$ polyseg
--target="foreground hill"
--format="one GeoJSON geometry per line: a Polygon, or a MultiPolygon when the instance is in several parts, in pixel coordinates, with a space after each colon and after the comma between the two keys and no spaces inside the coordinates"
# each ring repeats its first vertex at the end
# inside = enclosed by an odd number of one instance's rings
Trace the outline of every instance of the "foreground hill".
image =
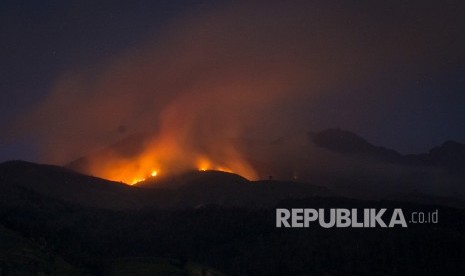
{"type": "Polygon", "coordinates": [[[39,274],[44,275],[81,275],[77,269],[65,261],[45,246],[45,240],[41,240],[41,242],[33,241],[24,237],[17,233],[6,228],[0,224],[0,275],[35,275],[39,274]]]}
{"type": "Polygon", "coordinates": [[[324,188],[305,183],[270,181],[251,182],[242,177],[235,174],[213,171],[200,172],[196,171],[189,172],[166,179],[155,179],[133,186],[84,175],[58,166],[43,165],[20,161],[13,161],[0,164],[0,201],[13,205],[16,205],[33,195],[38,195],[85,206],[112,209],[170,208],[181,208],[215,204],[226,206],[270,206],[288,197],[323,196],[333,194],[328,190],[324,188]]]}
{"type": "Polygon", "coordinates": [[[308,183],[302,183],[286,181],[250,181],[238,175],[230,173],[215,171],[193,171],[164,179],[153,179],[136,184],[137,186],[151,189],[157,196],[162,206],[174,208],[191,207],[198,207],[203,205],[214,204],[225,206],[259,207],[268,206],[272,206],[281,200],[291,197],[299,198],[311,196],[324,196],[335,195],[331,191],[323,187],[312,185],[308,183]]]}
{"type": "Polygon", "coordinates": [[[142,183],[140,187],[133,187],[83,175],[58,167],[19,162],[9,162],[0,165],[0,262],[2,270],[14,275],[26,270],[34,274],[59,275],[296,275],[352,274],[361,275],[460,275],[465,269],[465,210],[437,205],[425,205],[402,201],[364,200],[335,197],[326,189],[303,183],[272,181],[251,182],[237,175],[212,171],[187,173],[174,178],[142,183]],[[285,208],[377,208],[402,208],[407,216],[412,212],[439,212],[439,223],[410,225],[406,228],[335,228],[327,229],[317,226],[294,229],[276,228],[276,207],[285,208]],[[22,254],[20,259],[15,252],[22,254]]]}
{"type": "MultiPolygon", "coordinates": [[[[16,206],[5,206],[0,201],[0,223],[6,227],[7,240],[14,241],[7,236],[13,231],[26,238],[18,238],[18,242],[27,244],[37,240],[45,249],[24,247],[30,262],[23,268],[41,272],[51,263],[50,256],[61,256],[64,260],[61,266],[84,275],[200,275],[342,275],[460,275],[464,271],[465,225],[465,211],[457,209],[389,201],[366,201],[329,197],[325,198],[315,197],[285,200],[272,207],[262,208],[227,207],[215,205],[181,209],[107,210],[78,206],[39,196],[27,198],[23,204],[16,206]],[[407,228],[379,228],[373,229],[359,228],[325,229],[315,225],[309,228],[287,229],[275,227],[275,207],[286,208],[402,208],[406,214],[412,211],[438,211],[440,224],[411,225],[407,228]]],[[[21,268],[21,264],[4,258],[3,268],[12,272],[21,268]]],[[[76,275],[63,272],[57,275],[76,275]]],[[[55,259],[54,264],[61,263],[55,259]]]]}
{"type": "Polygon", "coordinates": [[[191,262],[185,263],[178,260],[165,258],[147,257],[131,257],[109,258],[97,270],[93,270],[92,267],[80,266],[74,266],[65,261],[54,251],[53,246],[50,241],[42,237],[37,238],[37,236],[26,238],[18,233],[4,227],[0,224],[0,275],[37,275],[68,276],[91,275],[102,273],[109,276],[128,275],[143,275],[162,276],[171,275],[175,276],[188,275],[202,275],[223,276],[224,274],[207,266],[191,262]]]}
{"type": "Polygon", "coordinates": [[[87,206],[95,207],[120,209],[125,208],[135,208],[140,207],[143,193],[134,188],[130,187],[124,184],[110,181],[77,173],[68,169],[56,166],[36,164],[22,161],[11,161],[0,164],[0,188],[4,191],[1,196],[2,200],[7,200],[13,202],[15,198],[13,194],[6,194],[5,189],[18,194],[27,191],[31,191],[42,195],[48,197],[81,204],[87,206]]]}
{"type": "MultiPolygon", "coordinates": [[[[167,178],[153,178],[133,186],[84,175],[61,167],[18,161],[12,161],[0,164],[0,201],[13,206],[20,204],[30,197],[42,196],[85,206],[109,209],[180,208],[197,207],[212,204],[224,206],[251,207],[263,207],[272,206],[281,200],[288,198],[302,198],[310,196],[345,196],[358,197],[362,194],[374,195],[368,191],[375,190],[379,196],[365,196],[361,198],[370,199],[388,199],[465,208],[465,203],[458,193],[451,196],[441,196],[426,192],[428,181],[421,182],[429,176],[430,171],[426,171],[426,175],[422,175],[423,168],[401,180],[398,168],[391,171],[379,171],[374,176],[363,172],[348,174],[342,171],[338,173],[329,174],[324,171],[306,171],[313,176],[314,182],[321,185],[316,185],[303,182],[270,180],[250,181],[236,174],[214,171],[193,171],[167,178]],[[392,192],[392,185],[400,186],[410,182],[424,184],[424,188],[411,191],[402,186],[396,192],[392,192]],[[395,178],[391,182],[388,178],[395,178]],[[379,186],[385,183],[385,187],[379,186]]],[[[446,179],[438,177],[435,181],[446,179]]]]}

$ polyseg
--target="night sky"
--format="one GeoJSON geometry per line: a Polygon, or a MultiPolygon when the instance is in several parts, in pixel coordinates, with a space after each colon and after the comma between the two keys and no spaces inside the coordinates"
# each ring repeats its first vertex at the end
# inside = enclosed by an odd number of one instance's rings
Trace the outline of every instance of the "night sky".
{"type": "MultiPolygon", "coordinates": [[[[0,6],[0,161],[16,159],[57,163],[65,161],[112,143],[134,132],[163,128],[165,114],[175,110],[187,110],[186,116],[205,120],[204,110],[218,115],[231,125],[244,121],[239,135],[260,139],[272,140],[285,135],[334,127],[339,127],[356,132],[375,144],[392,148],[404,153],[423,152],[450,139],[465,143],[465,4],[461,1],[437,1],[433,4],[422,1],[358,1],[354,3],[314,1],[229,1],[65,1],[1,1],[0,6]],[[56,157],[48,152],[53,150],[68,152],[56,157]],[[215,98],[223,99],[226,94],[228,101],[218,102],[215,98]],[[243,113],[248,115],[233,116],[228,113],[243,113]],[[220,107],[209,110],[214,103],[220,107]],[[120,108],[121,103],[132,108],[120,108]]],[[[196,131],[194,137],[222,129],[221,123],[211,121],[212,126],[196,131]]],[[[191,119],[187,124],[197,126],[198,119],[191,119]]]]}

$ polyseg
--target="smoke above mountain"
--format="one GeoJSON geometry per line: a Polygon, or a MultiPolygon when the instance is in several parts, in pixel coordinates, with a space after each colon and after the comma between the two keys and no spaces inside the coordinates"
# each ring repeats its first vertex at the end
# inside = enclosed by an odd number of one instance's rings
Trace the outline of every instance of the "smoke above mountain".
{"type": "MultiPolygon", "coordinates": [[[[290,131],[305,130],[313,118],[310,110],[326,99],[349,98],[363,99],[371,98],[374,103],[397,97],[391,90],[369,91],[357,89],[375,81],[385,74],[395,72],[397,76],[408,76],[422,71],[425,65],[434,66],[457,56],[462,45],[447,43],[459,33],[454,29],[443,29],[460,18],[448,7],[445,11],[449,22],[435,22],[432,11],[436,8],[425,3],[420,11],[407,4],[405,9],[388,14],[378,6],[371,6],[368,2],[361,10],[354,4],[299,1],[290,3],[279,1],[264,4],[257,1],[218,5],[214,7],[193,9],[166,23],[165,27],[117,56],[77,68],[71,68],[56,79],[47,96],[30,112],[21,117],[15,131],[21,135],[37,137],[44,163],[62,164],[102,148],[134,133],[149,132],[151,138],[144,142],[137,154],[125,156],[115,153],[109,162],[93,164],[95,175],[128,182],[142,178],[153,170],[175,172],[203,167],[237,172],[251,179],[258,177],[236,144],[238,137],[251,136],[269,140],[290,131]],[[443,50],[445,55],[432,58],[429,54],[439,49],[443,50]]],[[[357,115],[348,114],[348,120],[357,122],[368,115],[362,112],[357,115]]],[[[348,108],[370,110],[371,101],[362,106],[348,108]]]]}

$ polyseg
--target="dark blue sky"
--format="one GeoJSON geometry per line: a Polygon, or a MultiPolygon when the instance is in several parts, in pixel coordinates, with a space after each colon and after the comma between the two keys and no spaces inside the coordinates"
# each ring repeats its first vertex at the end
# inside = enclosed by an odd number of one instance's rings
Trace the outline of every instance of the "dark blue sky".
{"type": "MultiPolygon", "coordinates": [[[[307,100],[301,100],[282,109],[282,116],[306,122],[281,131],[305,131],[318,130],[330,127],[340,127],[354,131],[376,144],[393,148],[402,152],[417,152],[424,151],[449,139],[465,142],[465,32],[464,5],[456,1],[442,2],[439,9],[434,5],[423,5],[422,1],[406,4],[402,1],[379,4],[361,1],[350,5],[335,3],[329,7],[336,15],[361,17],[366,24],[360,32],[352,33],[363,46],[359,51],[376,51],[380,44],[371,42],[377,31],[370,29],[380,26],[388,30],[385,47],[390,47],[390,42],[395,43],[397,33],[401,37],[418,34],[418,42],[406,43],[389,53],[395,56],[398,50],[400,57],[420,50],[422,57],[395,61],[387,65],[384,60],[377,62],[376,68],[380,71],[366,81],[340,87],[338,93],[307,100]],[[413,26],[407,33],[404,26],[413,26]]],[[[67,1],[1,1],[0,9],[0,124],[2,131],[0,138],[0,160],[17,159],[37,160],[37,155],[41,145],[32,135],[18,135],[13,130],[16,120],[45,98],[56,80],[66,71],[82,68],[96,68],[101,64],[134,49],[146,40],[162,33],[187,12],[200,16],[225,4],[218,1],[166,1],[67,1]]]]}
{"type": "Polygon", "coordinates": [[[50,84],[60,72],[69,68],[93,64],[117,54],[137,43],[151,33],[163,27],[164,23],[186,9],[196,6],[188,1],[57,1],[2,1],[0,12],[1,23],[0,30],[2,43],[0,48],[1,70],[1,86],[2,120],[15,116],[19,110],[41,99],[48,91],[50,84]]]}

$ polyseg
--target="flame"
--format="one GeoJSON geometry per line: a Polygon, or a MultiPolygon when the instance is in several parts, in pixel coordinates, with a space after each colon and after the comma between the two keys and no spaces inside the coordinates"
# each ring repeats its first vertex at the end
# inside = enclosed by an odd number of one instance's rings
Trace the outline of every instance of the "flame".
{"type": "Polygon", "coordinates": [[[233,173],[233,171],[227,167],[219,165],[214,165],[212,161],[205,157],[202,157],[198,159],[197,164],[197,169],[200,171],[214,170],[219,171],[231,173],[233,173]]]}
{"type": "Polygon", "coordinates": [[[140,182],[146,181],[145,180],[145,178],[135,178],[131,183],[131,185],[134,185],[140,182]]]}
{"type": "Polygon", "coordinates": [[[210,170],[211,168],[211,162],[207,159],[203,157],[202,157],[198,159],[197,163],[197,167],[199,171],[203,171],[210,170]]]}
{"type": "Polygon", "coordinates": [[[215,170],[224,172],[233,173],[233,171],[228,168],[219,166],[220,167],[216,167],[215,170]]]}
{"type": "Polygon", "coordinates": [[[103,157],[89,160],[90,173],[103,178],[130,184],[135,185],[141,181],[145,181],[159,176],[162,171],[164,176],[174,175],[189,171],[196,170],[200,171],[213,170],[235,173],[249,179],[258,179],[254,170],[244,159],[237,149],[228,143],[212,140],[210,144],[205,145],[189,144],[194,142],[185,139],[180,141],[179,134],[179,129],[174,132],[167,131],[160,137],[155,137],[148,142],[139,153],[132,156],[123,156],[117,152],[113,152],[103,157]]]}
{"type": "Polygon", "coordinates": [[[152,171],[148,177],[137,177],[133,178],[133,179],[130,183],[130,185],[136,185],[136,184],[144,181],[150,178],[153,178],[157,176],[158,175],[158,171],[156,170],[152,170],[152,171]]]}
{"type": "Polygon", "coordinates": [[[236,173],[249,179],[256,179],[255,171],[245,162],[238,156],[233,155],[222,158],[218,158],[208,157],[204,154],[189,153],[184,154],[173,145],[162,144],[165,146],[157,146],[148,149],[141,154],[131,158],[123,158],[115,154],[109,157],[105,157],[105,160],[91,160],[91,164],[92,174],[100,177],[133,185],[159,176],[162,170],[164,175],[173,175],[182,173],[188,171],[196,170],[201,171],[214,170],[232,173],[236,173]]]}
{"type": "MultiPolygon", "coordinates": [[[[129,185],[135,185],[139,183],[155,177],[159,174],[159,170],[152,169],[150,173],[145,173],[143,169],[141,170],[134,170],[134,174],[129,168],[134,167],[127,164],[123,164],[115,167],[110,171],[114,173],[111,177],[115,178],[120,177],[121,179],[125,179],[125,174],[131,175],[133,174],[137,176],[131,178],[132,180],[129,185]]],[[[212,161],[208,158],[204,156],[196,158],[196,169],[199,171],[204,171],[213,170],[231,173],[235,173],[232,169],[225,165],[221,165],[212,161]]],[[[136,163],[138,161],[133,161],[136,163]]],[[[139,167],[139,165],[135,167],[139,167]]],[[[140,167],[144,167],[143,165],[140,167]]],[[[119,180],[123,182],[123,180],[119,180]]]]}

